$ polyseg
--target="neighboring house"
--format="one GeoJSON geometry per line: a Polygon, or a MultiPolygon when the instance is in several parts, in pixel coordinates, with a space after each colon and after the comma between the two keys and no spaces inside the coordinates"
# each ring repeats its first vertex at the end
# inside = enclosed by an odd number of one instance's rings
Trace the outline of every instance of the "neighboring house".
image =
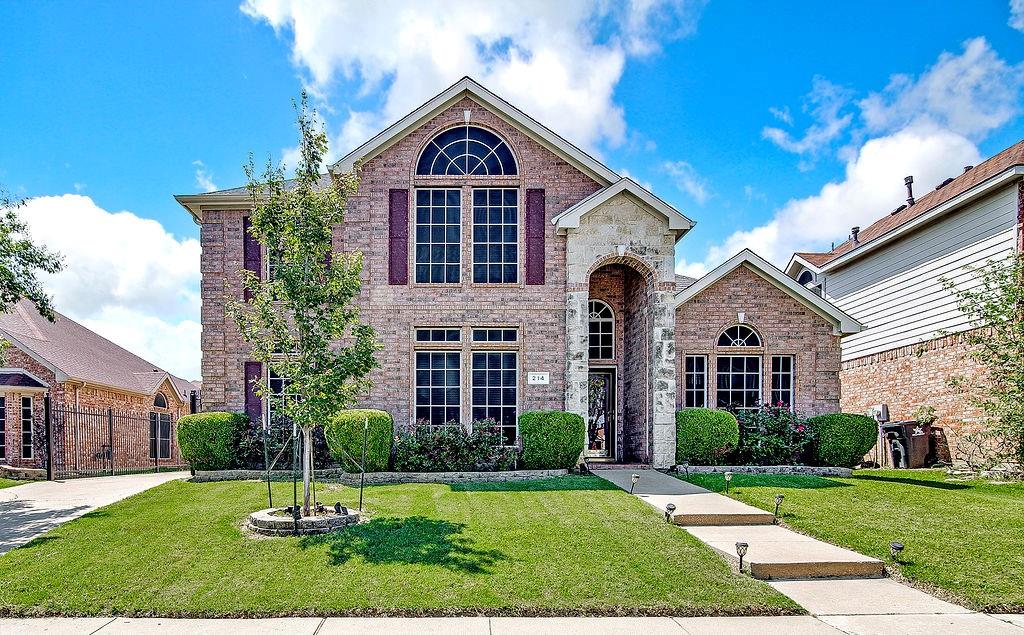
{"type": "Polygon", "coordinates": [[[0,369],[0,463],[19,468],[44,468],[46,464],[44,397],[50,396],[54,463],[57,473],[104,471],[111,461],[117,470],[142,469],[158,463],[181,464],[174,432],[177,419],[188,412],[191,394],[198,387],[157,367],[59,313],[53,323],[40,316],[30,301],[20,301],[6,314],[0,315],[0,337],[12,343],[6,351],[6,366],[0,369]]]}
{"type": "Polygon", "coordinates": [[[934,406],[954,458],[957,454],[957,442],[964,433],[977,429],[983,413],[970,403],[963,389],[949,385],[951,376],[979,377],[983,370],[966,356],[965,333],[972,328],[969,318],[958,309],[956,297],[942,286],[944,278],[964,289],[977,285],[977,274],[971,270],[1016,253],[1021,247],[1021,224],[1024,219],[1024,140],[976,166],[966,166],[963,173],[940,184],[917,199],[908,188],[908,201],[863,230],[854,229],[850,239],[826,253],[795,253],[787,268],[788,275],[815,290],[863,323],[865,330],[842,340],[842,406],[845,411],[861,412],[880,404],[888,404],[891,418],[907,420],[918,406],[934,406]]]}
{"type": "MultiPolygon", "coordinates": [[[[695,406],[752,408],[769,399],[790,404],[810,414],[838,409],[839,337],[859,330],[858,323],[749,251],[741,253],[697,282],[674,276],[675,247],[694,224],[682,213],[630,179],[621,176],[469,78],[464,78],[332,165],[331,176],[355,170],[361,179],[343,223],[334,229],[334,250],[364,252],[362,318],[374,327],[383,346],[364,405],[392,413],[398,426],[468,424],[475,420],[496,419],[508,444],[516,442],[518,412],[562,408],[587,419],[586,456],[596,459],[670,465],[675,455],[675,410],[695,406]]],[[[266,417],[267,405],[256,398],[251,383],[268,371],[250,359],[248,349],[225,310],[226,301],[243,299],[240,269],[266,276],[266,254],[248,233],[249,192],[239,189],[175,197],[201,226],[204,409],[246,410],[254,418],[266,417]]],[[[284,380],[270,376],[272,390],[281,390],[284,380]]]]}

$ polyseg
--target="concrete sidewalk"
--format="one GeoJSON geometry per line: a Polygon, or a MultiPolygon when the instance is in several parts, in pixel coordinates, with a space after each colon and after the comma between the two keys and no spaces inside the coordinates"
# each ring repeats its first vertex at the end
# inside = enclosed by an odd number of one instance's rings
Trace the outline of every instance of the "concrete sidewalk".
{"type": "Polygon", "coordinates": [[[179,471],[130,475],[83,478],[63,481],[38,481],[0,490],[0,555],[25,544],[34,538],[66,522],[96,509],[113,503],[166,482],[187,477],[187,472],[179,471]]]}
{"type": "Polygon", "coordinates": [[[1024,629],[1008,621],[1022,616],[1008,616],[1004,619],[980,614],[956,614],[950,615],[898,616],[846,616],[818,618],[811,616],[763,617],[610,617],[514,618],[492,617],[437,618],[323,618],[222,619],[102,618],[64,618],[0,619],[0,633],[7,635],[22,635],[38,633],[57,633],[69,635],[149,635],[182,634],[224,635],[238,633],[261,635],[395,635],[407,634],[450,635],[741,635],[752,633],[763,635],[865,635],[898,633],[927,635],[961,633],[1003,635],[1023,635],[1024,629]]]}

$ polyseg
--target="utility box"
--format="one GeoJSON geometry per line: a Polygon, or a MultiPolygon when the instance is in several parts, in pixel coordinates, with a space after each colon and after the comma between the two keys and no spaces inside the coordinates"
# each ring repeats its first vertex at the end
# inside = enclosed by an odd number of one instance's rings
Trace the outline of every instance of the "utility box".
{"type": "Polygon", "coordinates": [[[921,424],[915,421],[903,421],[881,425],[882,437],[885,442],[885,449],[889,454],[894,468],[919,468],[927,466],[930,458],[933,454],[931,424],[921,424]]]}

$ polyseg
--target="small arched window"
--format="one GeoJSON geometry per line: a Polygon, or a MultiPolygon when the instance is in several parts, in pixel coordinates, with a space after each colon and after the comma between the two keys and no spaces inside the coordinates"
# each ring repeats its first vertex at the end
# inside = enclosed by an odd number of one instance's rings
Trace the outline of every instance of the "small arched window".
{"type": "Polygon", "coordinates": [[[165,397],[162,393],[157,393],[154,399],[154,404],[153,402],[154,407],[159,408],[167,408],[167,401],[165,397]]]}
{"type": "Polygon", "coordinates": [[[721,347],[760,347],[762,344],[759,336],[753,329],[745,325],[740,324],[728,328],[721,334],[718,340],[717,345],[721,347]]]}
{"type": "Polygon", "coordinates": [[[614,314],[608,304],[600,300],[589,300],[589,359],[604,360],[614,359],[614,314]]]}
{"type": "Polygon", "coordinates": [[[477,176],[518,175],[516,162],[511,150],[506,142],[493,132],[476,126],[463,125],[445,130],[438,134],[427,144],[419,158],[416,170],[417,175],[477,176]]]}
{"type": "Polygon", "coordinates": [[[812,273],[808,270],[804,270],[797,279],[798,283],[805,286],[813,282],[814,278],[812,273]]]}

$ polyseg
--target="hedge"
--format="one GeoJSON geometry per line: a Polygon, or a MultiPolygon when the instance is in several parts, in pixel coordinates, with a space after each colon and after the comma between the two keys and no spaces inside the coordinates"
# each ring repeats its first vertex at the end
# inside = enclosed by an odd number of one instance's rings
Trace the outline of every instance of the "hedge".
{"type": "Polygon", "coordinates": [[[870,417],[858,414],[836,413],[813,417],[807,420],[808,425],[812,427],[817,438],[815,453],[816,460],[822,465],[844,467],[853,467],[860,463],[865,455],[877,443],[878,429],[876,421],[870,417]]]}
{"type": "Polygon", "coordinates": [[[676,463],[688,462],[695,465],[718,465],[727,453],[738,446],[739,440],[739,429],[736,417],[727,411],[702,408],[692,408],[676,412],[676,463]]]}
{"type": "Polygon", "coordinates": [[[549,411],[533,411],[524,413],[519,416],[519,432],[522,442],[522,468],[527,469],[570,469],[576,466],[584,447],[585,428],[583,418],[576,414],[553,410],[549,411]]]}
{"type": "Polygon", "coordinates": [[[364,432],[364,425],[368,420],[369,425],[367,438],[365,471],[370,472],[386,471],[389,463],[393,433],[393,421],[391,415],[385,411],[369,409],[354,409],[341,411],[333,416],[324,426],[324,432],[327,444],[336,462],[347,471],[357,471],[362,455],[364,432]]]}
{"type": "Polygon", "coordinates": [[[245,414],[228,412],[205,412],[182,416],[177,422],[177,436],[181,457],[195,470],[212,470],[229,469],[235,467],[235,454],[238,442],[249,420],[245,414]]]}

